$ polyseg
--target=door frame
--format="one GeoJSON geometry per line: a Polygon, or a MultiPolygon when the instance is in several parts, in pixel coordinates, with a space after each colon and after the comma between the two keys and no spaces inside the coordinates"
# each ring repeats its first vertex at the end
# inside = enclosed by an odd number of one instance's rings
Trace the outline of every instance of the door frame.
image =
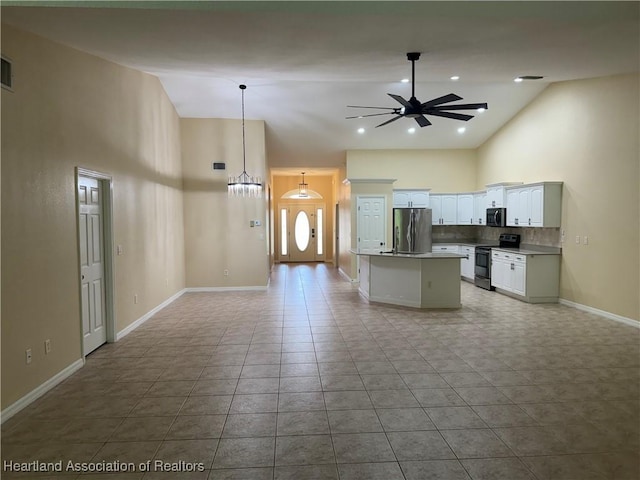
{"type": "MultiPolygon", "coordinates": [[[[364,194],[362,195],[356,195],[356,234],[355,238],[356,244],[356,252],[360,253],[360,244],[359,237],[361,229],[361,222],[360,211],[361,202],[370,198],[382,199],[383,207],[383,227],[385,246],[387,243],[387,234],[388,236],[387,227],[388,224],[387,199],[386,195],[364,194]]],[[[356,276],[355,281],[360,282],[360,255],[356,255],[356,276]]]]}
{"type": "Polygon", "coordinates": [[[383,204],[383,223],[382,227],[384,236],[385,247],[387,243],[387,237],[388,233],[387,230],[388,220],[387,203],[387,199],[385,195],[357,195],[356,198],[356,248],[357,252],[360,252],[360,245],[359,236],[361,229],[361,223],[360,210],[361,202],[367,199],[381,199],[383,204]]]}
{"type": "MultiPolygon", "coordinates": [[[[106,339],[107,343],[113,343],[117,340],[116,329],[115,298],[115,274],[113,225],[113,181],[111,175],[81,167],[76,167],[74,181],[75,191],[76,241],[77,250],[78,280],[80,276],[80,228],[79,221],[80,205],[78,193],[79,181],[80,176],[96,179],[100,184],[102,196],[103,249],[104,261],[105,305],[105,317],[106,339]]],[[[80,315],[79,331],[82,356],[84,358],[82,317],[81,286],[79,283],[79,302],[78,306],[80,315]]]]}
{"type": "Polygon", "coordinates": [[[296,241],[292,237],[290,232],[294,231],[295,220],[289,211],[294,208],[305,207],[313,207],[314,209],[316,236],[316,243],[318,238],[317,229],[318,231],[317,218],[317,209],[321,208],[323,213],[322,226],[322,237],[323,251],[322,258],[318,259],[317,250],[317,245],[315,246],[314,257],[310,262],[314,262],[327,263],[327,244],[326,240],[327,234],[327,207],[326,202],[319,201],[323,199],[310,199],[310,201],[298,202],[285,202],[279,203],[277,208],[278,232],[277,239],[278,259],[278,263],[305,263],[303,262],[295,262],[291,260],[291,243],[296,241]],[[288,212],[287,217],[287,255],[283,257],[281,254],[282,236],[282,225],[281,210],[286,208],[288,212]],[[316,203],[312,200],[318,200],[316,203]],[[288,228],[291,223],[291,229],[288,228]]]}

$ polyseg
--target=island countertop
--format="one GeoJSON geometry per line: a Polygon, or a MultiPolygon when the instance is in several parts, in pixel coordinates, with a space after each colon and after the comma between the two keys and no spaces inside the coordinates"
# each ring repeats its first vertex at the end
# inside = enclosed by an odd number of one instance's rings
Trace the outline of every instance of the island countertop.
{"type": "Polygon", "coordinates": [[[359,292],[370,301],[418,308],[460,308],[460,261],[466,255],[444,252],[417,254],[407,254],[375,251],[370,253],[354,252],[359,257],[359,292]]]}
{"type": "Polygon", "coordinates": [[[365,256],[376,256],[385,257],[402,258],[425,259],[434,259],[457,258],[463,258],[467,256],[465,255],[448,252],[411,253],[397,253],[381,251],[379,252],[358,252],[353,250],[350,252],[358,255],[365,256]]]}

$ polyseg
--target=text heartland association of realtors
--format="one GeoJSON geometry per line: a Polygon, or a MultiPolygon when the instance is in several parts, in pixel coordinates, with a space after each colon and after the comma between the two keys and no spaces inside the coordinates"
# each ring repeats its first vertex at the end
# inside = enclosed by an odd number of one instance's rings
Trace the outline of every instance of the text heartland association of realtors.
{"type": "Polygon", "coordinates": [[[204,463],[197,463],[181,461],[171,463],[160,460],[149,460],[145,462],[138,463],[114,461],[84,462],[63,461],[49,462],[42,462],[37,460],[29,462],[15,462],[11,460],[5,460],[3,463],[3,472],[37,472],[41,473],[58,472],[70,472],[85,473],[89,472],[100,473],[143,472],[201,472],[205,470],[204,463]]]}

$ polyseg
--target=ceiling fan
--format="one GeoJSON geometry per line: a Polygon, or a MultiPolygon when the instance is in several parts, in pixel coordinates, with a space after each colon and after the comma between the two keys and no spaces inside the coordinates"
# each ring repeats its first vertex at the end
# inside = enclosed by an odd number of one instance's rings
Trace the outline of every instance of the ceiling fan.
{"type": "Polygon", "coordinates": [[[376,128],[390,123],[405,117],[414,119],[422,127],[428,126],[432,124],[424,115],[444,117],[458,120],[467,121],[474,117],[472,115],[450,112],[457,110],[469,110],[488,109],[487,103],[460,104],[454,105],[443,105],[451,102],[462,100],[462,97],[452,93],[421,103],[415,96],[415,63],[420,57],[420,52],[410,52],[406,54],[408,59],[412,64],[412,94],[410,99],[406,100],[401,96],[389,93],[388,95],[402,105],[402,107],[376,107],[348,105],[348,108],[386,109],[392,111],[372,114],[346,117],[348,119],[394,114],[396,116],[376,126],[376,128]]]}

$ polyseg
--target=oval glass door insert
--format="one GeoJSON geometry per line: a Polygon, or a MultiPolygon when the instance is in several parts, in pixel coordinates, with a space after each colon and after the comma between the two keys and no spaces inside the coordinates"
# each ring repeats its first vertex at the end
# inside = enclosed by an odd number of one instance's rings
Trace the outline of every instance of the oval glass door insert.
{"type": "Polygon", "coordinates": [[[299,211],[296,216],[294,228],[295,233],[294,233],[296,245],[299,251],[303,252],[308,248],[310,239],[310,223],[307,214],[303,211],[299,211]]]}

